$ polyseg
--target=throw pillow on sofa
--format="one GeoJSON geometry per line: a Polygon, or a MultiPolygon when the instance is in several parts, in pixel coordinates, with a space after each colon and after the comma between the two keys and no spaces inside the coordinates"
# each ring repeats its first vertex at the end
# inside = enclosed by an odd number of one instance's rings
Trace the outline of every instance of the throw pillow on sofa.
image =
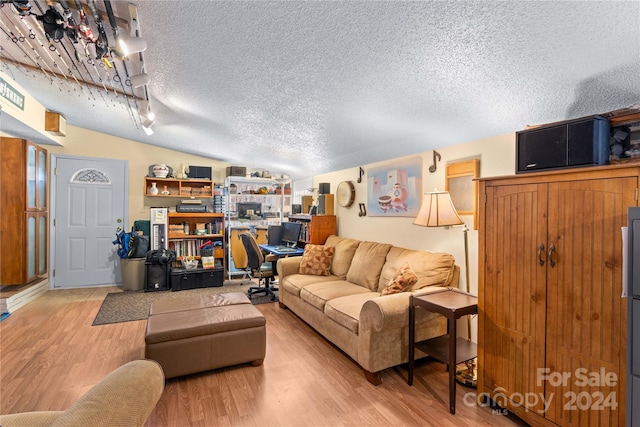
{"type": "Polygon", "coordinates": [[[328,276],[330,273],[331,262],[334,254],[335,248],[330,246],[307,244],[305,247],[304,252],[299,267],[299,274],[305,274],[323,276],[328,276]]]}
{"type": "Polygon", "coordinates": [[[381,295],[388,295],[403,292],[405,291],[415,284],[418,280],[417,276],[410,267],[408,262],[405,262],[398,271],[394,277],[386,286],[381,293],[381,295]]]}

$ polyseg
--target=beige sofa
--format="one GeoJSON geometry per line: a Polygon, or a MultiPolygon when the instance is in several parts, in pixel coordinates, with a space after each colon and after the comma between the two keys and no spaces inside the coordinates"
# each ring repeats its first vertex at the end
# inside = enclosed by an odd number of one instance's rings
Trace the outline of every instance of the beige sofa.
{"type": "Polygon", "coordinates": [[[4,427],[42,427],[47,426],[58,427],[102,427],[125,426],[130,427],[143,426],[163,394],[165,379],[161,366],[157,362],[150,360],[135,360],[124,365],[115,370],[101,380],[74,403],[71,407],[64,411],[44,411],[20,413],[7,415],[0,415],[0,425],[4,427]]]}
{"type": "MultiPolygon", "coordinates": [[[[288,308],[322,335],[354,359],[363,369],[367,380],[376,385],[382,383],[381,370],[408,362],[408,308],[410,295],[429,293],[447,287],[458,287],[459,271],[451,254],[403,249],[389,244],[362,241],[330,235],[324,246],[334,246],[329,276],[298,274],[301,257],[281,258],[277,265],[279,280],[279,301],[282,308],[288,308]],[[407,261],[419,280],[406,291],[389,295],[380,295],[383,289],[407,261]]],[[[416,340],[423,340],[446,333],[446,322],[443,316],[420,310],[416,313],[416,340]]],[[[417,352],[416,358],[425,356],[417,352]]]]}

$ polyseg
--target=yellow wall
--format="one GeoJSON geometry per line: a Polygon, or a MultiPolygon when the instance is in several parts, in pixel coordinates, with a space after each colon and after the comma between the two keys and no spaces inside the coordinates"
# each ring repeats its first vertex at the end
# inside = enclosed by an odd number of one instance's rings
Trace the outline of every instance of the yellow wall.
{"type": "Polygon", "coordinates": [[[221,162],[179,152],[100,133],[73,126],[67,126],[67,136],[62,147],[50,146],[43,146],[52,154],[127,160],[129,177],[128,210],[129,229],[135,219],[149,219],[149,207],[174,206],[179,202],[180,198],[144,197],[144,178],[148,173],[148,166],[159,163],[166,164],[177,170],[181,163],[185,165],[212,166],[212,177],[215,183],[223,183],[227,164],[221,162]]]}
{"type": "MultiPolygon", "coordinates": [[[[332,194],[340,182],[349,180],[353,181],[356,191],[354,204],[349,209],[334,205],[338,219],[338,235],[363,240],[388,243],[407,248],[451,253],[455,256],[456,262],[461,268],[460,287],[466,291],[465,274],[464,235],[461,228],[429,228],[413,225],[413,218],[405,217],[392,217],[358,216],[358,203],[366,203],[367,189],[367,177],[366,172],[369,168],[383,165],[385,162],[361,165],[365,172],[361,183],[356,183],[360,172],[357,167],[320,175],[313,177],[313,187],[317,188],[320,182],[329,182],[332,194]]],[[[435,173],[430,173],[429,168],[433,163],[433,151],[419,153],[423,160],[423,193],[434,189],[445,190],[445,164],[476,158],[480,159],[480,177],[511,175],[515,173],[515,133],[504,135],[470,142],[454,146],[435,149],[442,156],[435,173]]],[[[471,231],[468,232],[471,293],[477,295],[478,247],[478,232],[474,228],[473,215],[460,216],[471,231]]],[[[461,324],[459,331],[466,331],[466,327],[461,324]]],[[[476,327],[474,324],[472,336],[474,340],[476,327]]],[[[402,159],[403,157],[389,160],[391,161],[402,159]]]]}

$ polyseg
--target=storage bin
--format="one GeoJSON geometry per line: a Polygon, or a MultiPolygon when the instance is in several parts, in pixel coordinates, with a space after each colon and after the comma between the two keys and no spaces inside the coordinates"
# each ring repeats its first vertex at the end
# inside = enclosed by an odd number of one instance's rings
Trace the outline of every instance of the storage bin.
{"type": "Polygon", "coordinates": [[[211,287],[219,287],[223,285],[223,277],[224,273],[222,268],[218,268],[205,270],[201,268],[187,270],[183,268],[175,268],[171,270],[171,287],[172,291],[177,291],[191,289],[211,287]]]}
{"type": "Polygon", "coordinates": [[[120,261],[122,276],[122,290],[129,291],[141,290],[144,288],[145,278],[145,258],[122,258],[120,261]]]}

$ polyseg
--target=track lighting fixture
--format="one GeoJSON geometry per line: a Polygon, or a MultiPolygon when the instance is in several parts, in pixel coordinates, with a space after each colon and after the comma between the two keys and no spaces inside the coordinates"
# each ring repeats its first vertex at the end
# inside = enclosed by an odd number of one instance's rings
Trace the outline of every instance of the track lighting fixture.
{"type": "Polygon", "coordinates": [[[144,73],[140,73],[140,74],[133,75],[129,77],[129,81],[132,87],[136,88],[149,84],[150,80],[150,78],[148,74],[144,73]]]}
{"type": "Polygon", "coordinates": [[[139,37],[118,37],[118,45],[121,51],[124,56],[128,56],[130,54],[142,52],[146,50],[147,46],[147,42],[143,38],[139,37]]]}
{"type": "Polygon", "coordinates": [[[145,133],[149,136],[153,134],[154,133],[151,127],[153,125],[154,121],[154,119],[147,119],[142,122],[142,128],[145,133]]]}

